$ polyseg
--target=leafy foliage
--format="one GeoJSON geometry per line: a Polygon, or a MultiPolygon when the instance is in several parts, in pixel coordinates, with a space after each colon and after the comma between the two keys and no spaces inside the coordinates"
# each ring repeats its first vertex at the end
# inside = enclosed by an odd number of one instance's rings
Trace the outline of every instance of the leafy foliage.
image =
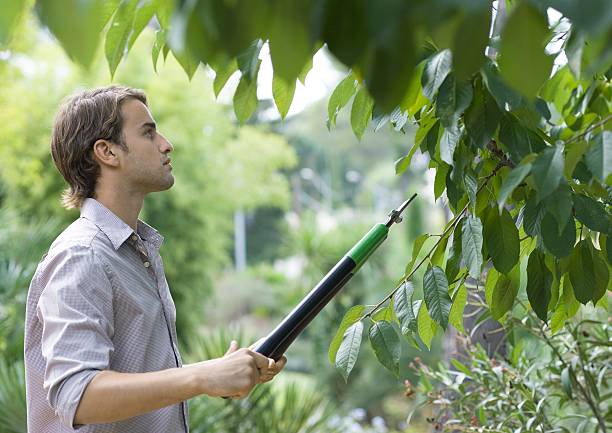
{"type": "Polygon", "coordinates": [[[428,420],[441,432],[461,431],[470,432],[492,431],[502,433],[521,432],[588,432],[605,431],[610,422],[609,416],[610,404],[609,394],[612,377],[610,371],[610,326],[605,319],[570,321],[565,330],[553,336],[530,318],[509,324],[509,332],[527,334],[516,340],[511,355],[506,359],[490,359],[483,348],[470,342],[469,337],[464,340],[464,352],[448,366],[441,364],[433,368],[422,363],[412,364],[421,377],[419,388],[426,397],[420,404],[436,408],[435,416],[428,420]]]}

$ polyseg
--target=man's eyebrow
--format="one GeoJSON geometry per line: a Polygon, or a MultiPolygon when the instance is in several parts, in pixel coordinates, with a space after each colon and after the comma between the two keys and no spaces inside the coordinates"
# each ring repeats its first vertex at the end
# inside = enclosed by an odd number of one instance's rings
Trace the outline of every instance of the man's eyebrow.
{"type": "Polygon", "coordinates": [[[151,128],[156,129],[156,123],[154,122],[146,122],[142,124],[140,128],[142,129],[151,128]]]}

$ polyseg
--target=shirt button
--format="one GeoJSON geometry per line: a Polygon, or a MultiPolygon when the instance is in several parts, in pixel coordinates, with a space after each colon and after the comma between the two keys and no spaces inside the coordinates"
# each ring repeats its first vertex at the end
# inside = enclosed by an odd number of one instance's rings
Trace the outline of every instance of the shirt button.
{"type": "Polygon", "coordinates": [[[147,268],[149,268],[151,264],[150,263],[149,261],[146,261],[142,264],[147,268]]]}
{"type": "Polygon", "coordinates": [[[137,235],[132,235],[131,239],[134,241],[137,241],[138,238],[137,235]]]}

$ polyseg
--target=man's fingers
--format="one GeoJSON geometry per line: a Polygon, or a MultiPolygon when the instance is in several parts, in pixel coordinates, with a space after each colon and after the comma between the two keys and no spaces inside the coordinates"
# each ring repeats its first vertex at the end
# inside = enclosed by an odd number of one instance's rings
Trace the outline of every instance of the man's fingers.
{"type": "Polygon", "coordinates": [[[256,352],[251,352],[252,356],[261,375],[265,375],[268,370],[269,364],[269,360],[267,357],[256,352]]]}
{"type": "Polygon", "coordinates": [[[228,350],[225,354],[226,355],[230,354],[238,350],[238,343],[236,340],[232,340],[230,344],[230,346],[228,350]]]}
{"type": "Polygon", "coordinates": [[[284,356],[279,359],[279,360],[275,362],[269,367],[269,371],[275,374],[279,373],[285,366],[287,362],[287,358],[284,356]]]}

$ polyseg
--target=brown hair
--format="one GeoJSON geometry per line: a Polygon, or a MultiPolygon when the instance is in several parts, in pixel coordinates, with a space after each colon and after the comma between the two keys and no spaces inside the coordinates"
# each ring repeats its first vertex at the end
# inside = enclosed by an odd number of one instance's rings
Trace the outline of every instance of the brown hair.
{"type": "Polygon", "coordinates": [[[95,186],[100,173],[100,168],[93,154],[93,145],[97,140],[104,139],[117,144],[127,151],[122,132],[123,120],[121,114],[121,107],[123,102],[130,98],[136,99],[147,105],[146,95],[140,90],[127,87],[113,85],[96,89],[84,91],[69,97],[64,101],[57,114],[54,123],[51,141],[51,152],[53,160],[57,168],[69,185],[62,195],[62,205],[67,208],[80,208],[86,198],[94,196],[95,186]]]}

